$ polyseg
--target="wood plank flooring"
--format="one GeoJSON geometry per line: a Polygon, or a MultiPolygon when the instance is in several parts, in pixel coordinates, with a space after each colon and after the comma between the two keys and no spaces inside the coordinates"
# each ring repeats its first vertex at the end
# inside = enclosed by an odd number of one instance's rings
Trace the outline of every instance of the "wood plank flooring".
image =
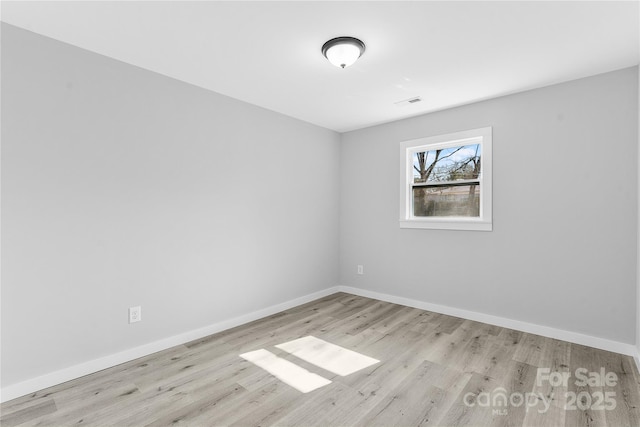
{"type": "Polygon", "coordinates": [[[640,376],[631,357],[472,321],[342,293],[338,293],[269,317],[154,354],[1,404],[0,425],[5,426],[321,426],[591,426],[640,427],[640,376]],[[345,376],[339,376],[289,354],[274,346],[309,335],[376,359],[381,362],[345,376]],[[304,394],[238,355],[264,349],[307,370],[330,380],[330,384],[304,394]],[[616,375],[615,385],[597,382],[593,372],[601,373],[601,368],[616,375]],[[584,383],[579,380],[591,374],[591,381],[584,383]],[[568,381],[556,381],[563,373],[568,381]]]}

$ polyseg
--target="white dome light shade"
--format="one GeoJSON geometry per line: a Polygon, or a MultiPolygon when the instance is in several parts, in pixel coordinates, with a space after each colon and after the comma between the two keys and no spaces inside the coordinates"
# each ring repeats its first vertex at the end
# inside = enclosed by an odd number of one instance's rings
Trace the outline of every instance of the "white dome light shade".
{"type": "Polygon", "coordinates": [[[341,68],[344,68],[351,65],[362,55],[365,50],[365,46],[363,42],[358,39],[351,37],[338,37],[328,41],[323,45],[322,50],[323,55],[334,65],[341,68]]]}

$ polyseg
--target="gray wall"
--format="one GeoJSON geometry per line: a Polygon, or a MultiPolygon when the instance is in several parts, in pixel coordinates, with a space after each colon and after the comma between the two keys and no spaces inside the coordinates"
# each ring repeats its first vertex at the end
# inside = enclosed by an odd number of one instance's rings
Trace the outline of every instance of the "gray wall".
{"type": "Polygon", "coordinates": [[[337,285],[338,271],[339,134],[6,25],[2,26],[2,386],[8,385],[86,361],[211,324],[337,285]],[[142,305],[143,322],[128,325],[127,308],[142,305]]]}
{"type": "Polygon", "coordinates": [[[631,343],[635,342],[638,169],[638,72],[633,68],[353,132],[341,135],[3,24],[2,28],[2,386],[211,324],[336,285],[342,284],[631,343]],[[494,232],[481,232],[398,229],[398,142],[405,140],[484,126],[494,126],[494,232]],[[127,307],[142,304],[143,322],[127,325],[127,307]],[[365,265],[365,275],[356,275],[356,263],[365,265]]]}
{"type": "Polygon", "coordinates": [[[638,168],[638,71],[636,67],[344,134],[341,146],[341,284],[586,334],[627,343],[635,343],[638,168]],[[493,232],[400,229],[398,223],[399,141],[492,125],[493,129],[493,232]],[[356,275],[356,264],[364,264],[364,276],[356,275]]]}

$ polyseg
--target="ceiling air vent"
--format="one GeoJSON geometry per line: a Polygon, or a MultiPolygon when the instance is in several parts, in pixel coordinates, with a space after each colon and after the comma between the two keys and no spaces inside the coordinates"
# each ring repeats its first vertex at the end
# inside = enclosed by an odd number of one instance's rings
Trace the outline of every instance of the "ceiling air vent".
{"type": "Polygon", "coordinates": [[[421,102],[422,100],[420,96],[416,96],[402,101],[396,102],[395,105],[399,107],[413,104],[421,102]]]}

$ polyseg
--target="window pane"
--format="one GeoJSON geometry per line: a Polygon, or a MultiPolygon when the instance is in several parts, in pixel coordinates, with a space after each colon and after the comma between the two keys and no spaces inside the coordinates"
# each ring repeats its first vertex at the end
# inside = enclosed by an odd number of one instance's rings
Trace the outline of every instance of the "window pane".
{"type": "Polygon", "coordinates": [[[420,152],[413,154],[414,177],[414,183],[448,181],[452,181],[470,179],[479,179],[481,172],[481,144],[471,144],[473,145],[456,146],[443,149],[420,152]]]}
{"type": "Polygon", "coordinates": [[[413,196],[414,216],[419,217],[444,217],[451,216],[474,217],[479,217],[480,185],[459,185],[457,186],[419,187],[413,187],[413,196]]]}

